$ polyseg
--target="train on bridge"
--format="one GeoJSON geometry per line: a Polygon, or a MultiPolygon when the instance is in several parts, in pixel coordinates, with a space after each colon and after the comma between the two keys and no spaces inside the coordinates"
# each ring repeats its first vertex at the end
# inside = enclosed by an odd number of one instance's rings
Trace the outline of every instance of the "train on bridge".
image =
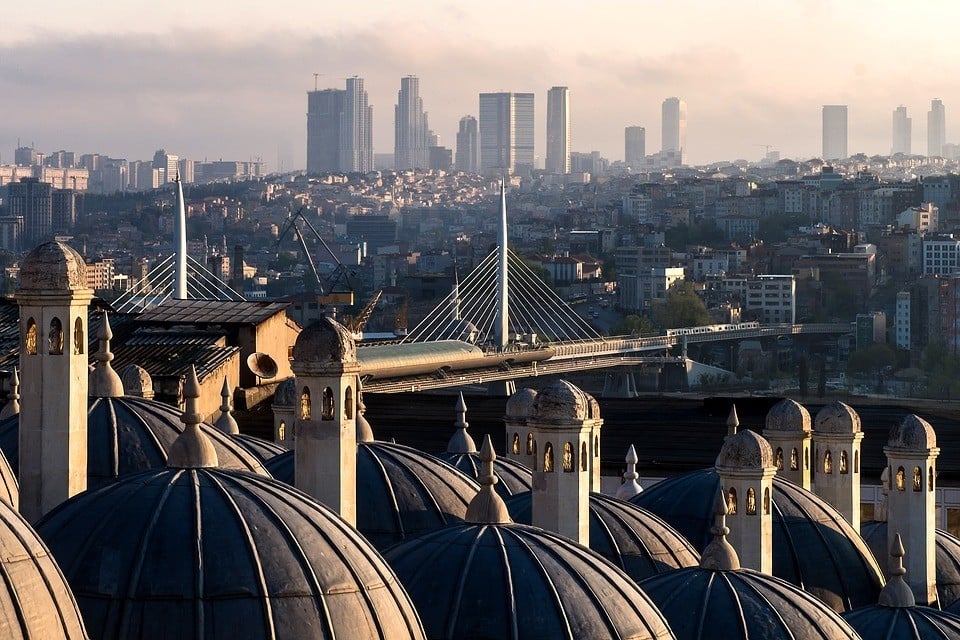
{"type": "Polygon", "coordinates": [[[667,329],[665,335],[669,337],[675,337],[691,335],[696,335],[748,330],[752,330],[760,328],[760,322],[743,322],[745,323],[727,324],[718,324],[697,326],[672,329],[667,329]]]}

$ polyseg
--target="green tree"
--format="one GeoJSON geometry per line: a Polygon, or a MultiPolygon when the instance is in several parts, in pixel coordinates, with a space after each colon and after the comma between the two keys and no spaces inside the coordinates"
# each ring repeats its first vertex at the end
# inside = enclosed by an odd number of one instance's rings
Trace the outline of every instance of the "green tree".
{"type": "Polygon", "coordinates": [[[654,319],[657,325],[664,328],[672,328],[698,326],[710,324],[711,320],[705,305],[702,300],[697,294],[692,283],[686,282],[680,282],[671,287],[666,299],[657,303],[654,307],[653,312],[654,319]]]}
{"type": "Polygon", "coordinates": [[[884,367],[896,365],[897,359],[897,355],[894,349],[884,344],[874,344],[869,347],[855,351],[850,356],[847,363],[847,371],[851,374],[874,374],[884,367]]]}
{"type": "Polygon", "coordinates": [[[656,332],[656,327],[648,317],[631,314],[625,317],[611,327],[611,335],[635,335],[656,332]]]}

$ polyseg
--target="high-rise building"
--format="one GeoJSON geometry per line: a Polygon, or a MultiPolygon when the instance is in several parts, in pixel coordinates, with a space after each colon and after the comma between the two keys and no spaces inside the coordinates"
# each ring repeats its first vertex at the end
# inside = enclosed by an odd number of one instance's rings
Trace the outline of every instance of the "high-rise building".
{"type": "Polygon", "coordinates": [[[549,90],[547,98],[547,137],[545,170],[549,173],[565,174],[570,172],[571,141],[570,134],[569,89],[562,86],[555,86],[549,90]]]}
{"type": "Polygon", "coordinates": [[[44,154],[37,151],[31,147],[19,147],[15,150],[14,161],[17,166],[33,166],[42,164],[44,158],[44,154]]]}
{"type": "Polygon", "coordinates": [[[892,154],[902,153],[903,154],[911,154],[912,150],[912,143],[911,139],[912,131],[912,119],[908,117],[906,107],[901,105],[893,111],[892,128],[892,154]]]}
{"type": "Polygon", "coordinates": [[[822,109],[822,156],[824,160],[831,160],[844,159],[848,157],[847,145],[848,137],[848,105],[824,105],[822,109]]]}
{"type": "Polygon", "coordinates": [[[373,170],[372,117],[372,107],[368,102],[368,95],[364,87],[364,82],[362,78],[355,76],[347,79],[340,129],[340,170],[350,172],[367,172],[373,170]]]}
{"type": "Polygon", "coordinates": [[[53,189],[51,184],[43,182],[36,178],[24,178],[17,182],[12,182],[8,185],[10,215],[16,217],[22,217],[24,225],[23,236],[25,246],[33,246],[38,244],[51,233],[53,225],[53,189]]]}
{"type": "Polygon", "coordinates": [[[482,173],[510,173],[530,171],[534,168],[534,93],[481,93],[479,99],[480,156],[482,173]]]}
{"type": "Polygon", "coordinates": [[[671,97],[664,100],[662,107],[662,152],[675,152],[677,156],[677,164],[682,165],[686,162],[687,107],[685,101],[675,97],[671,97]]]}
{"type": "Polygon", "coordinates": [[[308,91],[307,134],[307,173],[320,173],[340,170],[340,143],[341,121],[346,91],[338,89],[308,91]]]}
{"type": "Polygon", "coordinates": [[[51,201],[51,215],[52,231],[59,233],[63,233],[71,231],[76,223],[77,213],[77,193],[72,189],[53,189],[51,201]]]}
{"type": "Polygon", "coordinates": [[[153,160],[153,168],[160,171],[159,180],[160,185],[171,182],[177,177],[179,157],[177,155],[169,154],[163,149],[160,149],[155,152],[153,160]]]}
{"type": "Polygon", "coordinates": [[[472,116],[468,115],[461,118],[459,122],[459,129],[456,140],[456,168],[461,171],[469,173],[477,173],[479,169],[479,145],[477,120],[472,116]]]}
{"type": "Polygon", "coordinates": [[[625,162],[627,166],[635,169],[643,165],[646,154],[645,151],[645,128],[640,126],[629,126],[625,128],[625,162]]]}
{"type": "Polygon", "coordinates": [[[394,161],[396,170],[415,169],[427,169],[429,164],[429,138],[430,134],[422,99],[419,94],[419,79],[415,76],[408,76],[401,79],[401,87],[398,93],[398,101],[395,107],[395,146],[394,161]]]}
{"type": "Polygon", "coordinates": [[[943,103],[940,99],[933,99],[931,102],[931,108],[928,112],[928,122],[927,126],[928,146],[927,155],[933,157],[941,157],[943,154],[943,146],[946,141],[945,111],[943,103]]]}

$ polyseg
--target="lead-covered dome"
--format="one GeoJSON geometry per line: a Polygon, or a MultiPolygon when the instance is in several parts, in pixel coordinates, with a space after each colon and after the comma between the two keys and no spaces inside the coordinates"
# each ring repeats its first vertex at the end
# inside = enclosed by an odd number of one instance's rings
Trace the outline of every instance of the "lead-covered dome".
{"type": "Polygon", "coordinates": [[[0,450],[0,501],[4,502],[15,510],[19,510],[19,488],[17,476],[4,454],[0,450]]]}
{"type": "MultiPolygon", "coordinates": [[[[652,513],[631,503],[594,492],[589,496],[589,547],[622,570],[636,581],[665,572],[698,565],[700,557],[694,547],[668,524],[652,513]]],[[[525,524],[532,523],[532,496],[529,491],[507,499],[506,503],[513,521],[525,524]]]]}
{"type": "Polygon", "coordinates": [[[409,598],[377,551],[339,516],[300,491],[266,477],[215,468],[152,469],[69,499],[42,519],[37,530],[62,562],[63,572],[72,587],[92,637],[98,640],[196,638],[262,639],[267,638],[423,638],[422,630],[409,598]]]}
{"type": "MultiPolygon", "coordinates": [[[[532,470],[518,461],[503,457],[498,457],[494,462],[494,471],[498,481],[493,488],[505,499],[513,495],[529,491],[532,487],[532,470]]],[[[479,477],[481,463],[479,453],[456,453],[446,452],[437,455],[440,459],[453,466],[471,478],[475,480],[479,477]]]]}
{"type": "Polygon", "coordinates": [[[887,445],[892,448],[908,450],[924,450],[936,447],[936,434],[931,424],[913,413],[906,416],[896,425],[891,429],[887,445]]]}
{"type": "Polygon", "coordinates": [[[288,449],[274,442],[250,435],[246,434],[234,434],[230,437],[246,451],[257,458],[262,464],[269,460],[288,451],[288,449]]]}
{"type": "Polygon", "coordinates": [[[665,621],[644,593],[627,576],[598,555],[564,537],[530,526],[515,524],[468,524],[446,528],[396,545],[385,554],[418,609],[428,638],[544,638],[559,639],[604,638],[659,639],[674,638],[665,621]]]}
{"type": "MultiPolygon", "coordinates": [[[[357,444],[357,529],[378,548],[383,549],[408,537],[420,535],[449,525],[462,523],[470,501],[477,492],[479,485],[460,471],[435,457],[407,446],[382,442],[368,442],[357,444]]],[[[289,451],[268,461],[267,468],[275,478],[293,485],[295,481],[294,452],[289,451]]]]}
{"type": "Polygon", "coordinates": [[[357,363],[355,340],[351,334],[342,324],[331,318],[324,317],[312,323],[301,331],[297,338],[293,348],[293,355],[294,361],[321,365],[328,364],[357,363]]]}
{"type": "Polygon", "coordinates": [[[279,406],[292,408],[299,404],[296,387],[296,379],[292,377],[279,383],[275,390],[273,401],[273,406],[279,406]]]}
{"type": "MultiPolygon", "coordinates": [[[[773,574],[805,590],[826,602],[836,611],[840,612],[875,603],[883,583],[883,575],[872,552],[865,542],[836,509],[814,494],[779,477],[774,477],[772,497],[773,539],[773,574]]],[[[630,501],[656,514],[673,527],[701,552],[712,537],[710,532],[714,501],[720,487],[720,479],[716,469],[710,468],[673,477],[653,485],[630,501]]]]}
{"type": "Polygon", "coordinates": [[[33,249],[22,261],[20,267],[20,291],[78,290],[87,288],[86,266],[83,257],[75,250],[63,242],[54,241],[41,244],[33,249]]]}
{"type": "MultiPolygon", "coordinates": [[[[88,489],[97,488],[122,476],[165,465],[170,447],[184,429],[180,411],[172,405],[131,396],[90,398],[88,405],[88,442],[87,451],[88,489]]],[[[268,474],[261,462],[228,435],[209,425],[200,426],[211,439],[223,468],[245,470],[260,474],[268,474]]],[[[0,448],[14,469],[19,469],[19,415],[0,421],[0,448]]]]}
{"type": "Polygon", "coordinates": [[[773,406],[768,412],[765,419],[765,430],[790,433],[809,433],[811,429],[811,418],[807,409],[797,402],[789,398],[785,398],[773,406]]]}
{"type": "Polygon", "coordinates": [[[717,467],[744,468],[756,469],[774,466],[774,454],[769,442],[751,430],[742,430],[733,435],[726,437],[716,460],[717,467]]]}
{"type": "Polygon", "coordinates": [[[511,395],[506,405],[506,415],[508,419],[529,419],[533,414],[537,394],[536,390],[529,388],[523,388],[511,395]]]}
{"type": "Polygon", "coordinates": [[[600,417],[592,414],[596,403],[591,396],[576,386],[564,380],[558,380],[541,389],[535,397],[532,418],[541,424],[567,424],[600,417]]]}
{"type": "Polygon", "coordinates": [[[850,406],[840,401],[836,401],[821,408],[816,415],[815,424],[815,432],[825,434],[848,435],[861,432],[861,421],[857,412],[850,406]]]}
{"type": "Polygon", "coordinates": [[[919,606],[900,608],[896,608],[874,605],[843,614],[843,618],[857,631],[864,640],[876,638],[880,639],[913,640],[960,640],[960,616],[928,607],[919,606]]]}

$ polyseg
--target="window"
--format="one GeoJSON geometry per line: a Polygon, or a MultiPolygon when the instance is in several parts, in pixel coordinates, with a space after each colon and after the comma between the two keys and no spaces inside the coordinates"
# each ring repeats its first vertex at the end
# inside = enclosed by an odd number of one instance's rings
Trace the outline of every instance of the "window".
{"type": "Polygon", "coordinates": [[[344,395],[344,414],[346,419],[353,419],[354,415],[354,409],[353,392],[351,387],[347,385],[344,395]]]}
{"type": "Polygon", "coordinates": [[[764,489],[763,506],[763,511],[764,515],[770,515],[770,491],[769,487],[764,489]]]}
{"type": "Polygon", "coordinates": [[[594,436],[594,440],[593,457],[595,458],[599,458],[599,437],[600,436],[596,435],[594,436]]]}
{"type": "Polygon", "coordinates": [[[823,462],[823,472],[826,474],[832,474],[832,460],[831,451],[827,450],[824,455],[823,462]]]}
{"type": "Polygon", "coordinates": [[[796,448],[792,448],[790,455],[790,470],[795,471],[799,469],[799,465],[798,452],[796,448]]]}
{"type": "Polygon", "coordinates": [[[858,474],[859,472],[859,451],[855,451],[854,454],[854,474],[858,474]]]}
{"type": "Polygon", "coordinates": [[[543,472],[553,472],[554,468],[554,462],[553,449],[552,444],[548,442],[545,445],[543,463],[543,472]]]}
{"type": "Polygon", "coordinates": [[[896,489],[899,491],[905,491],[905,471],[902,466],[897,469],[896,475],[896,489]]]}
{"type": "Polygon", "coordinates": [[[928,491],[930,492],[934,491],[934,473],[933,468],[931,465],[928,469],[928,491]]]}
{"type": "Polygon", "coordinates": [[[727,507],[728,515],[735,515],[737,512],[737,494],[736,489],[731,487],[728,491],[727,500],[727,507]]]}
{"type": "Polygon", "coordinates": [[[519,454],[520,440],[518,433],[514,433],[512,440],[512,452],[515,456],[519,454]]]}
{"type": "Polygon", "coordinates": [[[748,489],[746,497],[746,515],[756,515],[757,511],[756,506],[756,498],[754,489],[752,487],[748,489]]]}
{"type": "Polygon", "coordinates": [[[28,319],[24,340],[24,351],[29,355],[37,355],[38,351],[38,333],[36,324],[33,318],[28,319]]]}
{"type": "Polygon", "coordinates": [[[922,491],[923,487],[922,472],[919,466],[915,466],[913,472],[913,491],[918,492],[922,491]]]}
{"type": "Polygon", "coordinates": [[[586,442],[581,442],[581,453],[580,457],[581,471],[587,471],[587,461],[588,459],[587,446],[586,442]]]}
{"type": "Polygon", "coordinates": [[[286,426],[285,421],[281,421],[278,427],[277,434],[278,440],[282,441],[286,441],[286,426]]]}
{"type": "Polygon", "coordinates": [[[840,454],[839,465],[839,474],[847,474],[849,470],[848,467],[848,455],[846,450],[841,450],[840,454]]]}
{"type": "Polygon", "coordinates": [[[777,447],[775,454],[775,465],[778,471],[783,470],[783,451],[781,447],[777,447]]]}
{"type": "Polygon", "coordinates": [[[55,317],[51,321],[48,336],[48,353],[52,355],[59,355],[63,354],[63,342],[64,344],[63,331],[61,321],[55,317]]]}
{"type": "Polygon", "coordinates": [[[572,472],[574,469],[574,457],[572,444],[569,441],[564,444],[563,450],[562,467],[564,472],[572,472]]]}
{"type": "Polygon", "coordinates": [[[310,392],[309,388],[304,387],[301,394],[300,407],[301,419],[306,420],[310,420],[312,415],[310,392]]]}
{"type": "Polygon", "coordinates": [[[810,467],[809,462],[809,450],[808,448],[804,448],[804,469],[808,471],[810,467]]]}
{"type": "Polygon", "coordinates": [[[82,355],[84,352],[84,332],[82,319],[78,316],[75,321],[73,337],[74,341],[74,347],[73,351],[74,355],[82,355]]]}
{"type": "Polygon", "coordinates": [[[334,419],[334,398],[332,389],[329,387],[325,387],[322,393],[322,410],[321,419],[327,421],[334,419]]]}
{"type": "Polygon", "coordinates": [[[531,455],[535,454],[535,446],[534,439],[532,434],[528,434],[526,442],[526,454],[531,455]]]}

